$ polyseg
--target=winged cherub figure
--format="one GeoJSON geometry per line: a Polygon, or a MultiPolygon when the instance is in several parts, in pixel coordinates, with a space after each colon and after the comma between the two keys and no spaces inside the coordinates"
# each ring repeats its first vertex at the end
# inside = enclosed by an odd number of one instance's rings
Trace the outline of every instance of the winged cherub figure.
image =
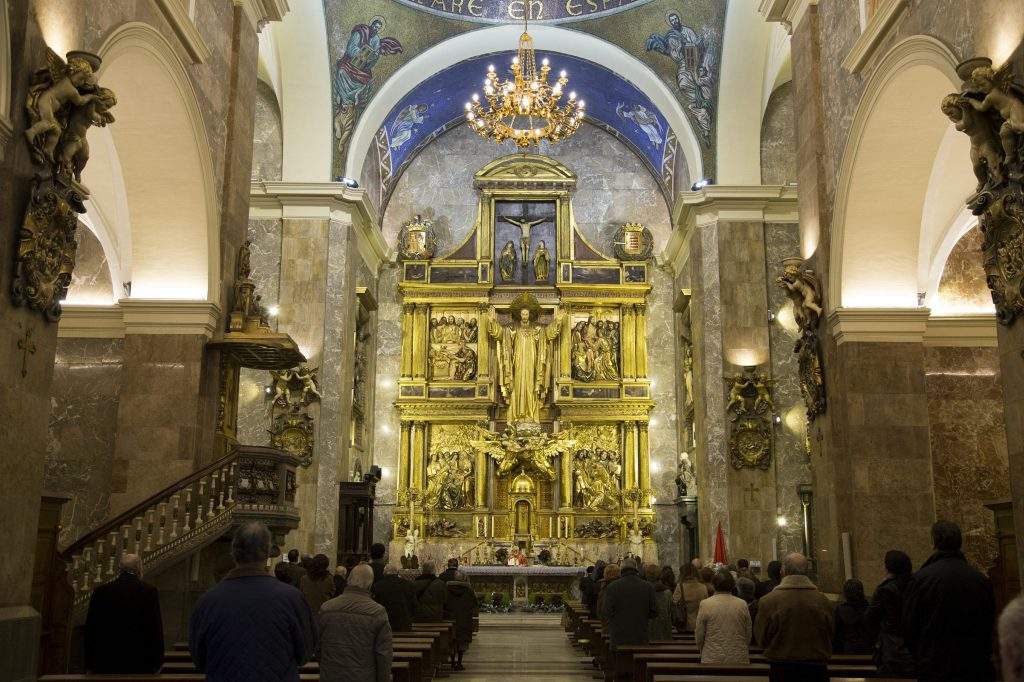
{"type": "Polygon", "coordinates": [[[51,49],[47,48],[47,68],[38,70],[33,76],[26,103],[31,125],[25,132],[29,145],[42,161],[53,163],[55,159],[55,151],[65,126],[68,114],[66,107],[82,107],[93,101],[98,95],[89,92],[96,84],[93,65],[84,57],[71,57],[67,63],[51,49]]]}
{"type": "Polygon", "coordinates": [[[1003,120],[999,133],[1005,157],[1005,161],[1008,166],[1016,163],[1018,159],[1018,148],[1024,135],[1024,90],[1013,81],[1012,72],[1008,69],[997,72],[989,67],[979,67],[972,72],[970,87],[980,92],[985,97],[980,101],[970,98],[966,99],[975,109],[982,112],[996,110],[1003,120]]]}
{"type": "Polygon", "coordinates": [[[58,161],[61,169],[74,177],[76,181],[81,181],[81,173],[89,159],[90,153],[86,135],[89,128],[94,125],[104,127],[116,119],[108,112],[117,102],[113,91],[99,86],[93,99],[86,105],[72,108],[68,116],[67,124],[59,140],[58,161]]]}
{"type": "Polygon", "coordinates": [[[971,159],[975,175],[978,181],[977,191],[981,191],[990,179],[995,186],[1003,182],[1002,162],[1003,151],[998,136],[998,130],[989,117],[983,115],[971,104],[969,99],[957,94],[949,94],[943,100],[941,106],[943,113],[955,123],[955,129],[968,135],[971,143],[971,159]]]}
{"type": "Polygon", "coordinates": [[[785,290],[794,305],[794,317],[801,330],[813,329],[817,324],[819,318],[823,311],[821,305],[820,284],[816,275],[810,270],[802,269],[794,263],[787,263],[784,268],[783,274],[776,278],[776,284],[785,290]]]}

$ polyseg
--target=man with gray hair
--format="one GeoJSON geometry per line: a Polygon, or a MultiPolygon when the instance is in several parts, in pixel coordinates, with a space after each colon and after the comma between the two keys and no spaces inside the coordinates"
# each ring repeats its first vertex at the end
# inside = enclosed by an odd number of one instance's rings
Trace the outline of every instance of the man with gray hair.
{"type": "Polygon", "coordinates": [[[123,554],[120,560],[120,574],[112,581],[96,587],[90,601],[85,627],[85,657],[86,671],[93,674],[152,674],[158,672],[163,664],[164,644],[158,589],[141,580],[142,568],[140,557],[134,554],[123,554]]]}
{"type": "Polygon", "coordinates": [[[294,587],[275,578],[267,569],[272,534],[261,522],[247,522],[238,528],[231,542],[231,555],[236,567],[224,579],[200,598],[191,616],[189,631],[189,648],[197,669],[213,682],[255,680],[259,679],[299,681],[299,667],[309,659],[315,649],[316,637],[310,612],[302,593],[294,587]]]}
{"type": "Polygon", "coordinates": [[[320,632],[320,681],[325,682],[387,682],[391,681],[392,645],[392,632],[385,608],[373,600],[369,591],[374,582],[374,572],[370,565],[363,563],[353,568],[349,574],[345,593],[322,604],[317,619],[320,632]]]}
{"type": "Polygon", "coordinates": [[[773,682],[777,680],[791,680],[803,682],[825,682],[829,679],[827,665],[832,652],[834,621],[833,609],[827,597],[821,593],[808,577],[809,562],[801,553],[791,553],[784,558],[782,565],[782,580],[778,586],[759,600],[754,629],[756,639],[764,648],[764,654],[770,665],[769,679],[773,682]]]}
{"type": "Polygon", "coordinates": [[[421,575],[416,578],[413,583],[416,605],[414,617],[417,621],[442,621],[446,594],[445,583],[437,577],[435,565],[432,561],[424,561],[421,566],[421,575]]]}
{"type": "Polygon", "coordinates": [[[1006,606],[998,622],[999,643],[1003,677],[1004,682],[1024,682],[1024,595],[1019,595],[1006,606]]]}

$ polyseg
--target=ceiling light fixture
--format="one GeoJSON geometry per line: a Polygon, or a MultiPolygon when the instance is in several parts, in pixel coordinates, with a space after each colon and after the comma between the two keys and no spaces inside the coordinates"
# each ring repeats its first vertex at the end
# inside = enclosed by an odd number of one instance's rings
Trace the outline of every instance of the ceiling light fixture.
{"type": "Polygon", "coordinates": [[[568,101],[563,105],[561,101],[569,77],[563,69],[554,85],[547,80],[551,67],[547,58],[543,59],[538,70],[533,40],[528,33],[528,18],[525,19],[524,30],[519,39],[518,52],[511,65],[513,79],[500,81],[493,64],[489,66],[484,84],[484,98],[487,102],[482,102],[478,93],[473,93],[471,101],[465,104],[467,123],[478,134],[499,144],[510,138],[521,149],[537,144],[542,140],[556,142],[570,136],[577,130],[585,115],[585,102],[573,92],[568,93],[568,101]]]}

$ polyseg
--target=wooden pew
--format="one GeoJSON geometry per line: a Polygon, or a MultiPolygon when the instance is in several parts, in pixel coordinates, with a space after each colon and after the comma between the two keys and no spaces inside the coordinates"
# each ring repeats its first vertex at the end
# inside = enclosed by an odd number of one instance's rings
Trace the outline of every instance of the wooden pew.
{"type": "MultiPolygon", "coordinates": [[[[745,679],[750,676],[766,676],[769,670],[768,663],[753,663],[745,665],[727,665],[654,661],[644,664],[644,672],[642,677],[636,678],[637,682],[653,682],[655,677],[661,675],[681,676],[684,680],[695,675],[719,675],[740,677],[745,679]]],[[[874,665],[829,664],[828,668],[830,676],[841,677],[877,678],[878,674],[874,665]]]]}
{"type": "MultiPolygon", "coordinates": [[[[169,674],[145,675],[95,675],[73,674],[48,675],[39,678],[40,682],[205,682],[205,675],[193,673],[173,673],[169,674]]],[[[397,661],[392,663],[392,682],[415,682],[410,671],[410,663],[406,661],[397,661]]],[[[299,678],[304,682],[319,682],[319,674],[301,673],[299,678]]]]}

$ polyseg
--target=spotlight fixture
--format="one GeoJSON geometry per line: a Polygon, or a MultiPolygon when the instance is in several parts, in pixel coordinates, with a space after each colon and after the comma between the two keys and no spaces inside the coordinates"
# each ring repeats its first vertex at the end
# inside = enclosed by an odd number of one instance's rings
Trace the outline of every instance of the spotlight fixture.
{"type": "Polygon", "coordinates": [[[275,317],[279,314],[280,310],[279,306],[275,304],[269,307],[268,312],[269,316],[275,317]]]}
{"type": "Polygon", "coordinates": [[[692,184],[691,191],[698,191],[710,185],[714,185],[714,180],[710,178],[704,178],[692,184]]]}
{"type": "Polygon", "coordinates": [[[339,177],[337,181],[343,184],[347,187],[352,188],[359,188],[359,182],[355,179],[347,176],[343,176],[339,177]]]}
{"type": "Polygon", "coordinates": [[[781,528],[788,526],[788,521],[785,516],[779,515],[776,520],[777,525],[781,528]]]}

